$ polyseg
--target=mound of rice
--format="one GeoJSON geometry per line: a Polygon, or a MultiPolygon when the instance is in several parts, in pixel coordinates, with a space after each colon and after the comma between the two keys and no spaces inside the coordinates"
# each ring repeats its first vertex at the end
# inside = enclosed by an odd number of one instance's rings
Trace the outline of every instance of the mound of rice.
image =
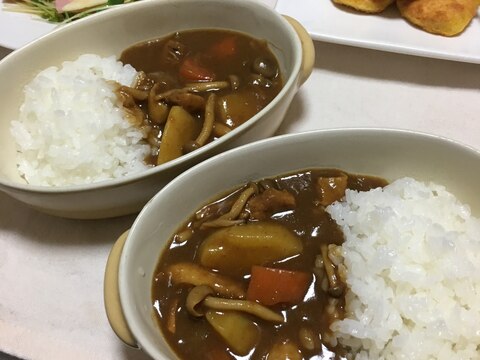
{"type": "Polygon", "coordinates": [[[348,271],[347,276],[346,319],[332,323],[331,327],[340,343],[352,349],[356,359],[406,359],[410,360],[449,359],[480,359],[480,220],[471,216],[468,206],[460,204],[456,198],[441,186],[421,183],[409,178],[403,178],[382,189],[377,189],[367,192],[348,191],[344,201],[332,204],[327,210],[344,231],[346,241],[343,246],[344,261],[348,271]]]}
{"type": "Polygon", "coordinates": [[[103,58],[90,54],[84,54],[74,61],[62,63],[61,68],[51,67],[40,72],[24,89],[25,99],[19,114],[19,118],[11,122],[11,132],[17,144],[17,160],[19,172],[30,184],[52,186],[80,184],[90,183],[123,176],[145,170],[147,166],[143,161],[151,149],[142,141],[143,133],[126,119],[109,80],[125,85],[132,86],[137,73],[133,67],[118,62],[114,56],[103,58]]]}

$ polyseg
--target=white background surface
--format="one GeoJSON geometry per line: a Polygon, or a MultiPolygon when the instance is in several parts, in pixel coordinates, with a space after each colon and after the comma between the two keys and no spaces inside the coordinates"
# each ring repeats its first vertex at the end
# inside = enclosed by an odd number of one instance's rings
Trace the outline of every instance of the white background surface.
{"type": "MultiPolygon", "coordinates": [[[[24,358],[39,360],[87,359],[116,360],[144,360],[147,356],[122,344],[110,329],[103,307],[103,273],[108,253],[116,237],[132,224],[134,215],[116,219],[95,221],[78,221],[61,219],[39,213],[0,193],[0,350],[24,358]]],[[[480,73],[478,65],[416,57],[318,42],[316,46],[317,58],[313,74],[296,96],[281,128],[279,134],[334,127],[369,126],[414,129],[446,136],[480,148],[480,89],[480,73]]],[[[9,51],[0,47],[0,58],[9,51]]]]}

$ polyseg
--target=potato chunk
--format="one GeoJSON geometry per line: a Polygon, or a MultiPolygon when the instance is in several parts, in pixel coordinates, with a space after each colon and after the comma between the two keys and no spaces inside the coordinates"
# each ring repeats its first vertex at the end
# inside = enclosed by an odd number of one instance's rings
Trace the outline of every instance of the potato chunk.
{"type": "Polygon", "coordinates": [[[234,226],[217,230],[205,239],[199,249],[199,260],[202,265],[226,273],[233,275],[243,275],[249,273],[253,265],[263,265],[270,262],[282,260],[288,257],[299,254],[303,248],[301,240],[293,233],[283,226],[277,223],[263,222],[257,222],[244,225],[234,226]]]}
{"type": "Polygon", "coordinates": [[[183,146],[189,141],[194,140],[199,130],[199,126],[193,117],[185,110],[179,106],[173,106],[170,110],[161,141],[158,158],[157,159],[157,165],[159,165],[179,157],[183,155],[183,146]]]}
{"type": "Polygon", "coordinates": [[[262,109],[261,101],[258,94],[253,92],[244,91],[242,92],[236,92],[219,97],[217,101],[217,116],[220,121],[232,127],[240,125],[255,115],[258,111],[262,109]]]}
{"type": "Polygon", "coordinates": [[[236,354],[244,356],[248,354],[252,350],[259,340],[260,336],[260,330],[256,324],[245,315],[234,311],[217,312],[209,309],[206,314],[206,319],[221,336],[232,350],[236,354]]]}

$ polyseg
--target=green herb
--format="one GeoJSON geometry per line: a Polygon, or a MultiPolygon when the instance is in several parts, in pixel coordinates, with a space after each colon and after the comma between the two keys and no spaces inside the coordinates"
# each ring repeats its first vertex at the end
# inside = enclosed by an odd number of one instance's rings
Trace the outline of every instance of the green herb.
{"type": "Polygon", "coordinates": [[[135,0],[107,0],[106,4],[94,7],[78,12],[58,12],[55,6],[54,0],[21,0],[14,3],[3,3],[4,10],[14,12],[25,13],[40,17],[52,23],[67,23],[100,11],[123,4],[126,2],[137,1],[135,0]]]}

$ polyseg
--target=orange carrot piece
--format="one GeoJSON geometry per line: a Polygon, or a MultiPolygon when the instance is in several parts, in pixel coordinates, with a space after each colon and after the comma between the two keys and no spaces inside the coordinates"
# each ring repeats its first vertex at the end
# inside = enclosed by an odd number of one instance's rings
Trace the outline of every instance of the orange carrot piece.
{"type": "Polygon", "coordinates": [[[296,304],[302,301],[312,280],[312,275],[304,272],[271,268],[259,266],[253,266],[249,286],[247,292],[247,299],[253,301],[257,301],[262,304],[268,306],[283,303],[296,304]]]}
{"type": "Polygon", "coordinates": [[[181,77],[188,81],[211,81],[214,79],[214,75],[212,71],[203,66],[197,61],[193,58],[186,58],[182,63],[180,67],[179,72],[181,77]]]}
{"type": "Polygon", "coordinates": [[[223,39],[219,42],[212,45],[210,49],[210,53],[215,57],[219,59],[230,57],[236,54],[237,50],[237,44],[236,37],[234,36],[230,36],[223,39]]]}

